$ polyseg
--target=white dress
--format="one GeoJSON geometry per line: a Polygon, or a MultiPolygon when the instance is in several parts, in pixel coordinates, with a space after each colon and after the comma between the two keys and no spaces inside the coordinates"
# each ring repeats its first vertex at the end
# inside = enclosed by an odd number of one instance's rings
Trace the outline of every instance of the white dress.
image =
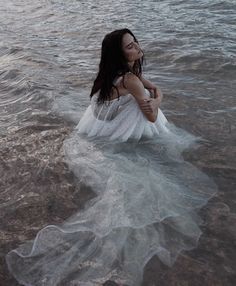
{"type": "Polygon", "coordinates": [[[131,286],[141,285],[142,281],[143,270],[147,262],[155,255],[168,266],[172,266],[180,252],[184,250],[189,250],[197,246],[201,231],[199,227],[201,220],[197,212],[216,191],[215,185],[208,177],[195,167],[183,159],[181,155],[182,151],[194,143],[196,138],[184,131],[168,123],[160,109],[158,113],[158,117],[155,123],[148,122],[131,94],[124,96],[101,105],[97,104],[95,95],[72,135],[65,141],[64,148],[68,164],[77,177],[80,184],[94,191],[95,197],[87,203],[83,210],[75,214],[60,226],[50,225],[41,230],[34,241],[27,242],[16,249],[8,253],[7,258],[8,267],[18,281],[24,285],[41,286],[73,286],[89,286],[100,285],[109,279],[131,286]]]}

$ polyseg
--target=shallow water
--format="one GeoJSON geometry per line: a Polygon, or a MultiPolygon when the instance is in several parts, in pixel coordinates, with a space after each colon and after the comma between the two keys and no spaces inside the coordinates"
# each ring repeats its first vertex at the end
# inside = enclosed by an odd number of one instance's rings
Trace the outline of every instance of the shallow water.
{"type": "MultiPolygon", "coordinates": [[[[170,121],[205,139],[205,144],[196,151],[186,154],[187,158],[214,178],[219,187],[219,195],[209,203],[202,213],[206,220],[206,228],[201,242],[196,250],[180,258],[174,268],[167,269],[154,259],[147,268],[144,278],[144,285],[174,285],[176,279],[182,285],[235,285],[235,271],[233,266],[235,262],[235,202],[235,140],[236,38],[235,26],[236,10],[236,0],[221,1],[217,0],[199,1],[142,1],[112,0],[95,2],[91,1],[4,1],[0,0],[0,103],[1,163],[0,167],[1,179],[0,211],[3,219],[1,223],[1,260],[3,264],[4,255],[21,241],[34,237],[36,231],[46,224],[63,220],[76,210],[92,194],[87,190],[77,190],[75,186],[76,180],[68,170],[63,158],[60,147],[65,137],[71,132],[89,101],[88,95],[97,70],[102,39],[106,33],[118,28],[127,27],[133,30],[145,52],[146,64],[144,69],[146,76],[162,88],[165,96],[162,108],[170,121]],[[191,273],[193,280],[185,273],[191,273]],[[157,266],[162,270],[156,272],[157,266]]],[[[4,285],[17,285],[9,276],[4,265],[1,275],[4,285]]]]}

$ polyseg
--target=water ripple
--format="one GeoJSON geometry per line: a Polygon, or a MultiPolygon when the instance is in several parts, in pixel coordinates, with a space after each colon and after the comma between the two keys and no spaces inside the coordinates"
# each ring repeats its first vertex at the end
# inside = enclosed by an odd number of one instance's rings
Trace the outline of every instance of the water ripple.
{"type": "MultiPolygon", "coordinates": [[[[64,216],[70,190],[72,202],[75,193],[67,182],[70,175],[64,165],[60,148],[65,136],[70,132],[69,124],[76,125],[88,103],[92,81],[96,75],[100,54],[101,42],[105,34],[114,29],[128,27],[136,34],[146,55],[145,75],[162,88],[164,95],[162,107],[169,120],[203,138],[208,142],[196,155],[191,153],[192,160],[214,176],[222,189],[220,196],[234,211],[235,205],[233,182],[235,166],[235,133],[236,47],[235,21],[236,17],[236,0],[119,0],[97,0],[44,0],[38,1],[22,0],[0,1],[0,113],[1,179],[4,184],[0,207],[8,212],[4,213],[7,232],[3,234],[3,245],[10,248],[20,236],[25,225],[32,231],[35,221],[30,226],[25,217],[29,218],[29,205],[35,212],[36,222],[38,226],[38,205],[45,205],[45,194],[50,197],[54,192],[56,200],[55,209],[62,210],[64,216]],[[32,198],[28,207],[24,207],[24,198],[37,195],[37,199],[32,198]],[[60,198],[63,187],[65,195],[60,198]],[[60,206],[62,200],[66,205],[60,206]]],[[[235,264],[228,254],[234,251],[231,233],[227,239],[228,228],[222,228],[222,221],[227,222],[226,217],[218,220],[212,214],[212,221],[210,225],[210,237],[213,233],[215,247],[211,248],[210,239],[204,237],[197,259],[201,256],[206,262],[202,271],[204,278],[199,275],[199,269],[192,265],[181,265],[171,272],[157,271],[158,280],[158,285],[171,285],[177,278],[186,276],[182,269],[191,269],[196,272],[196,281],[208,281],[212,285],[220,284],[225,285],[229,282],[229,273],[235,264]],[[228,249],[223,249],[221,238],[228,244],[228,249]],[[218,240],[217,246],[215,235],[218,240]]],[[[76,200],[75,209],[86,196],[82,195],[76,200]]],[[[4,279],[8,274],[0,272],[0,276],[4,279]]],[[[2,280],[5,286],[13,283],[2,280]]],[[[179,283],[190,283],[183,280],[179,283]]]]}

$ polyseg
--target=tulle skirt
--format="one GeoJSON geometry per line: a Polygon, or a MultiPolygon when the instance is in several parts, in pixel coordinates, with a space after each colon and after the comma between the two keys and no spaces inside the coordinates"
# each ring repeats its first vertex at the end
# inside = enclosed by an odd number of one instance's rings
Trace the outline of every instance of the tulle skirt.
{"type": "MultiPolygon", "coordinates": [[[[137,286],[142,284],[143,270],[147,262],[156,254],[165,265],[172,266],[181,251],[195,248],[201,234],[200,226],[202,222],[197,212],[216,193],[216,187],[210,178],[188,162],[183,159],[182,151],[194,143],[196,138],[164,121],[162,129],[155,125],[151,128],[159,128],[157,136],[142,136],[138,141],[131,136],[124,143],[117,140],[110,141],[109,138],[96,136],[89,137],[76,130],[64,143],[65,157],[70,168],[77,177],[79,185],[85,185],[94,192],[94,198],[87,202],[82,211],[76,213],[61,225],[50,225],[42,229],[37,235],[34,241],[29,241],[8,253],[7,258],[8,267],[18,281],[24,285],[41,286],[71,285],[88,286],[101,285],[108,279],[131,286],[137,286]]],[[[91,117],[89,110],[87,116],[91,117]]]]}

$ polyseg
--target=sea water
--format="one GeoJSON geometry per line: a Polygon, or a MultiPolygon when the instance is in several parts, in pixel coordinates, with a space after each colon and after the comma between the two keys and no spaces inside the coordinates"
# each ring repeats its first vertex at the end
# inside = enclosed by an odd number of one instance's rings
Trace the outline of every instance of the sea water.
{"type": "MultiPolygon", "coordinates": [[[[64,192],[62,197],[68,198],[67,186],[74,186],[74,181],[66,168],[60,146],[79,120],[83,112],[89,103],[89,93],[96,74],[100,56],[101,43],[105,34],[113,30],[126,27],[132,30],[138,39],[145,54],[144,75],[163,89],[164,97],[162,108],[168,119],[177,125],[204,139],[207,143],[197,154],[189,155],[189,159],[213,177],[220,187],[220,198],[209,215],[212,220],[212,231],[216,233],[216,239],[220,240],[220,233],[224,233],[227,244],[222,246],[222,252],[218,257],[226,257],[227,262],[223,262],[225,277],[230,277],[231,265],[235,259],[227,253],[233,252],[232,237],[235,237],[235,231],[229,227],[234,222],[235,196],[233,192],[235,165],[235,145],[236,33],[236,0],[182,1],[172,0],[154,1],[129,0],[79,1],[72,0],[66,1],[4,1],[0,0],[0,105],[1,163],[1,213],[5,220],[1,227],[7,250],[10,250],[9,241],[22,241],[33,236],[32,231],[49,222],[58,210],[58,222],[63,216],[59,210],[65,208],[60,199],[56,200],[51,186],[64,192]],[[43,200],[48,202],[43,221],[34,225],[27,217],[24,207],[35,203],[33,213],[38,218],[36,208],[43,200]],[[224,216],[227,226],[225,232],[219,221],[220,214],[224,216]],[[16,230],[20,228],[24,225],[22,237],[16,236],[16,230]]],[[[71,191],[70,196],[75,204],[67,205],[68,213],[72,213],[81,199],[71,191]]],[[[217,261],[212,258],[212,265],[217,261]]],[[[231,283],[229,278],[224,282],[231,283]]]]}

